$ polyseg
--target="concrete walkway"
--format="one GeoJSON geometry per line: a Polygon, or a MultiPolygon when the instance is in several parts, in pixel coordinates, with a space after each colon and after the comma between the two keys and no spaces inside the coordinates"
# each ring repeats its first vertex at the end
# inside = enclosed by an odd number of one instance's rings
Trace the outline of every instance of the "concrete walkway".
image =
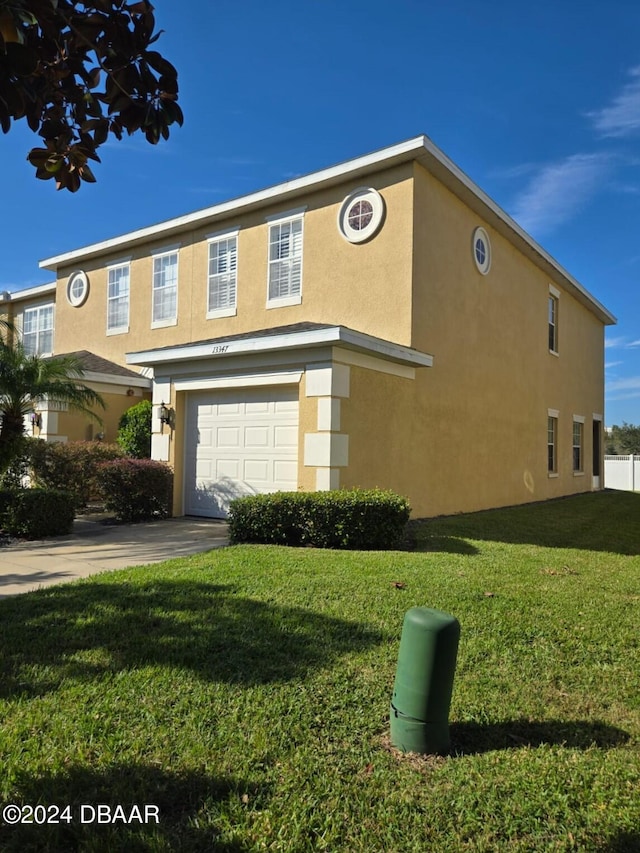
{"type": "Polygon", "coordinates": [[[103,517],[81,516],[74,523],[73,532],[67,536],[30,542],[12,540],[8,545],[0,545],[0,598],[91,575],[104,571],[157,562],[218,548],[227,544],[227,526],[225,522],[212,519],[180,518],[134,524],[113,524],[103,517]]]}

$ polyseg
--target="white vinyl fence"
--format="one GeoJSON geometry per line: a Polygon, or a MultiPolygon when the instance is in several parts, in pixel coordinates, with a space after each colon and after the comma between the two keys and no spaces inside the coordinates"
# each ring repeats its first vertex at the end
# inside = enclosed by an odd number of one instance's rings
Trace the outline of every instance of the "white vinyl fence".
{"type": "Polygon", "coordinates": [[[605,472],[604,484],[606,488],[621,490],[640,491],[640,455],[621,455],[617,456],[605,455],[605,472]]]}

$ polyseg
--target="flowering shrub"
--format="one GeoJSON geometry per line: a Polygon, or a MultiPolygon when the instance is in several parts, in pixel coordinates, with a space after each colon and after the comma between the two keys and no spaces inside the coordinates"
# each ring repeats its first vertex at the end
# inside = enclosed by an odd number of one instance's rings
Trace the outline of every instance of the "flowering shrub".
{"type": "Polygon", "coordinates": [[[99,489],[96,478],[98,466],[105,461],[123,457],[123,452],[117,445],[91,441],[60,443],[51,443],[37,439],[27,439],[27,463],[35,486],[51,489],[62,489],[72,493],[72,501],[76,508],[84,507],[92,498],[98,497],[99,489]]]}

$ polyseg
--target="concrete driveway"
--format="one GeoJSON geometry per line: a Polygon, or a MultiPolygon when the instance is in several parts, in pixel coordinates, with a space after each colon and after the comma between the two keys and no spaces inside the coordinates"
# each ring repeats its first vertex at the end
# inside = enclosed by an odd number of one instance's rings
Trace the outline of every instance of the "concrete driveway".
{"type": "Polygon", "coordinates": [[[85,516],[76,519],[71,535],[33,542],[13,541],[6,545],[0,545],[0,598],[91,575],[107,570],[158,562],[221,547],[227,544],[227,526],[225,522],[212,519],[180,518],[134,524],[110,524],[107,519],[85,516]]]}

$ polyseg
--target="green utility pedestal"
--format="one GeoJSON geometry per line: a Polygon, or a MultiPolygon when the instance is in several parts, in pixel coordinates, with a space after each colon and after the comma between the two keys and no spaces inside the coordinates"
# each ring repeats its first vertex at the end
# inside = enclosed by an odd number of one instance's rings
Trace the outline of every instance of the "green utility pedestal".
{"type": "Polygon", "coordinates": [[[447,753],[450,747],[448,720],[460,632],[460,624],[456,618],[438,610],[421,607],[412,607],[405,615],[399,651],[395,682],[391,705],[391,744],[402,751],[426,754],[447,753]]]}

